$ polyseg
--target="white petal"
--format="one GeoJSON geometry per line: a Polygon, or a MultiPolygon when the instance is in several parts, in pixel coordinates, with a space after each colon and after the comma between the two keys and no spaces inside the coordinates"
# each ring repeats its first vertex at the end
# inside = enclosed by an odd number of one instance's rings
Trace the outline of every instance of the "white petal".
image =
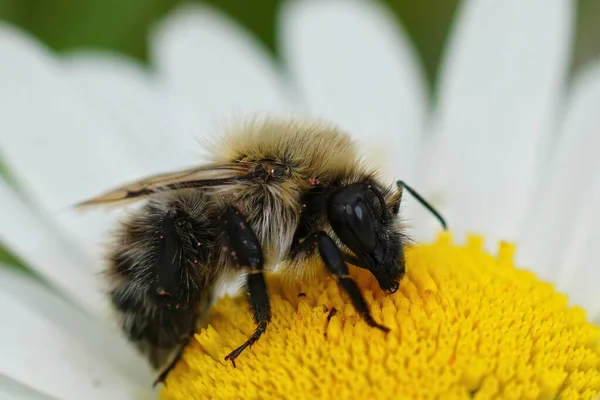
{"type": "MultiPolygon", "coordinates": [[[[49,320],[59,329],[64,331],[92,353],[95,358],[104,360],[129,380],[143,386],[150,387],[153,377],[147,363],[117,331],[111,329],[86,315],[62,298],[51,292],[48,287],[44,286],[33,278],[17,271],[11,270],[0,264],[0,292],[10,297],[11,301],[19,304],[35,315],[49,320]]],[[[12,363],[16,360],[8,360],[12,363]]]]}
{"type": "Polygon", "coordinates": [[[282,81],[268,53],[244,30],[234,22],[207,6],[185,5],[169,15],[156,31],[152,41],[152,59],[158,73],[164,81],[164,90],[168,94],[172,112],[179,120],[178,134],[201,138],[224,121],[234,116],[246,116],[254,113],[279,112],[288,108],[282,81]]]}
{"type": "Polygon", "coordinates": [[[17,195],[4,181],[0,180],[0,221],[0,241],[17,255],[33,270],[53,285],[60,289],[75,303],[84,309],[97,315],[104,313],[107,309],[107,304],[105,298],[101,293],[98,280],[86,266],[93,264],[77,247],[62,236],[59,230],[52,226],[51,220],[44,221],[43,217],[32,212],[24,200],[17,195]]]}
{"type": "Polygon", "coordinates": [[[127,381],[122,374],[98,355],[103,350],[89,348],[76,336],[57,325],[47,316],[36,314],[8,294],[0,291],[0,310],[3,315],[8,317],[11,323],[4,325],[0,332],[0,340],[3,345],[3,353],[0,359],[0,373],[50,395],[62,399],[123,399],[142,398],[141,394],[149,395],[148,391],[127,381]]]}
{"type": "Polygon", "coordinates": [[[391,12],[375,2],[335,0],[288,1],[283,4],[278,23],[280,42],[280,52],[297,83],[299,90],[306,100],[309,112],[313,115],[325,118],[347,130],[362,144],[364,149],[379,166],[383,167],[390,178],[400,178],[411,182],[415,177],[415,168],[426,111],[426,96],[421,68],[410,42],[401,28],[395,21],[391,12]]]}
{"type": "MultiPolygon", "coordinates": [[[[600,61],[590,65],[577,77],[566,101],[566,108],[554,159],[537,196],[534,200],[521,233],[522,264],[527,265],[546,279],[557,279],[557,273],[562,261],[561,257],[575,229],[579,229],[576,217],[591,194],[592,183],[600,179],[600,160],[597,156],[600,152],[600,136],[597,131],[600,124],[600,114],[597,109],[600,102],[600,61]]],[[[590,223],[584,221],[586,226],[590,223]]]]}
{"type": "Polygon", "coordinates": [[[459,15],[442,70],[439,105],[435,128],[439,141],[438,152],[431,161],[436,167],[430,185],[443,200],[443,209],[449,218],[452,229],[460,234],[466,230],[482,232],[494,243],[500,238],[514,240],[525,213],[528,199],[533,189],[535,172],[544,156],[567,67],[571,35],[574,3],[569,0],[471,0],[464,3],[459,15]]]}
{"type": "Polygon", "coordinates": [[[586,194],[584,203],[574,219],[575,224],[568,241],[564,246],[562,257],[562,264],[557,279],[557,287],[569,295],[572,303],[583,306],[587,311],[591,320],[598,320],[600,316],[600,295],[598,291],[598,282],[600,282],[600,213],[598,209],[600,202],[600,164],[595,173],[595,186],[593,190],[586,194]]]}
{"type": "Polygon", "coordinates": [[[56,400],[52,397],[35,390],[35,389],[9,378],[5,376],[0,375],[0,400],[56,400]]]}
{"type": "Polygon", "coordinates": [[[597,107],[600,102],[600,61],[587,66],[576,78],[566,103],[566,110],[556,153],[544,185],[542,186],[523,232],[523,259],[545,278],[554,281],[559,289],[569,294],[573,303],[584,306],[592,318],[600,318],[600,303],[596,284],[600,279],[600,213],[598,206],[600,199],[600,138],[597,133],[600,120],[597,107]]]}
{"type": "Polygon", "coordinates": [[[127,58],[115,54],[99,52],[75,52],[62,59],[67,72],[68,79],[99,109],[109,117],[111,122],[118,126],[123,135],[123,145],[130,150],[128,156],[135,159],[147,174],[163,172],[181,168],[197,161],[184,136],[173,131],[167,103],[158,87],[155,76],[138,64],[127,58]]]}
{"type": "Polygon", "coordinates": [[[40,45],[8,25],[0,24],[0,85],[0,107],[2,114],[0,121],[0,150],[20,182],[37,201],[67,227],[83,248],[96,246],[98,232],[106,229],[108,220],[105,215],[96,213],[76,216],[68,207],[76,202],[98,193],[113,185],[140,175],[139,171],[127,154],[131,150],[122,146],[118,129],[108,123],[105,116],[97,113],[93,106],[70,85],[60,64],[49,55],[40,45]]]}

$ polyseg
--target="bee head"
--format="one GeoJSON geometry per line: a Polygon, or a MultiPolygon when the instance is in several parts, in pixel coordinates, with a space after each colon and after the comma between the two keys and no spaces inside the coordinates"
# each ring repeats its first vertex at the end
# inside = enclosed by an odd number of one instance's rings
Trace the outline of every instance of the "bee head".
{"type": "Polygon", "coordinates": [[[397,217],[399,198],[393,197],[390,204],[386,203],[384,196],[375,183],[369,182],[361,182],[342,187],[331,194],[327,201],[327,215],[330,223],[335,233],[342,242],[354,255],[346,254],[344,259],[351,264],[370,270],[376,278],[381,288],[388,293],[394,293],[398,288],[400,279],[405,271],[403,244],[397,217]]]}

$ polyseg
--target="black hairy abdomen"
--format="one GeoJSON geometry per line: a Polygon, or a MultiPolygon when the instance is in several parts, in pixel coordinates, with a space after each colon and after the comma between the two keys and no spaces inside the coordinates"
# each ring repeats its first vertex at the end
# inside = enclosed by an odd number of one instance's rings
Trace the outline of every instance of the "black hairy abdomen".
{"type": "Polygon", "coordinates": [[[170,307],[166,307],[159,304],[151,305],[140,301],[140,297],[127,291],[116,290],[111,293],[112,303],[115,308],[123,314],[123,328],[129,339],[135,342],[142,341],[160,348],[169,348],[176,345],[180,342],[181,337],[190,333],[198,317],[197,313],[187,307],[178,309],[170,307]]]}
{"type": "Polygon", "coordinates": [[[158,349],[171,349],[176,347],[183,338],[192,334],[197,320],[210,298],[217,273],[210,260],[211,248],[215,242],[214,216],[208,199],[198,190],[155,198],[123,224],[117,234],[117,242],[110,257],[111,265],[108,271],[112,285],[110,295],[113,305],[120,315],[123,332],[148,355],[155,368],[164,361],[162,356],[158,358],[158,349]]]}

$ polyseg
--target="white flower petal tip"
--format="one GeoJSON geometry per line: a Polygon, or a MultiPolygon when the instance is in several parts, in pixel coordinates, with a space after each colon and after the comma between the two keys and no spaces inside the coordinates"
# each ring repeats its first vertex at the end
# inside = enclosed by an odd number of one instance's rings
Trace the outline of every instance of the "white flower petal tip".
{"type": "MultiPolygon", "coordinates": [[[[99,80],[98,84],[110,79],[123,79],[123,83],[129,81],[138,83],[146,87],[151,87],[154,83],[152,78],[150,69],[136,60],[127,56],[109,51],[95,50],[75,50],[63,54],[60,58],[62,62],[68,70],[76,74],[94,76],[99,80]]],[[[87,82],[88,85],[94,82],[87,82]]]]}
{"type": "Polygon", "coordinates": [[[101,179],[116,170],[122,178],[124,171],[130,170],[123,146],[119,146],[118,134],[112,126],[107,124],[105,116],[96,112],[93,106],[85,101],[68,81],[64,69],[57,59],[37,42],[9,27],[0,34],[0,53],[7,62],[0,63],[0,101],[3,111],[3,117],[0,121],[0,145],[4,155],[24,180],[34,183],[36,189],[46,186],[53,186],[43,197],[55,200],[60,197],[59,205],[71,204],[82,197],[75,196],[65,203],[64,196],[71,191],[85,187],[86,182],[98,183],[93,178],[101,179]],[[89,155],[104,154],[106,168],[99,168],[99,161],[89,155]],[[53,163],[40,163],[39,160],[53,157],[53,163]],[[77,181],[72,180],[81,177],[81,182],[77,181]],[[74,170],[73,165],[79,165],[74,170]],[[78,171],[78,176],[73,176],[78,171]]]}
{"type": "Polygon", "coordinates": [[[365,152],[379,163],[390,176],[409,180],[413,179],[427,105],[425,82],[420,64],[409,41],[390,11],[375,2],[334,0],[310,1],[287,1],[283,3],[278,19],[279,43],[280,51],[307,104],[309,113],[318,117],[323,117],[349,131],[364,146],[365,152]]]}
{"type": "Polygon", "coordinates": [[[431,161],[436,162],[427,186],[438,188],[445,201],[444,208],[453,223],[453,230],[460,232],[467,230],[485,232],[492,240],[505,239],[514,240],[527,208],[527,200],[535,184],[535,175],[545,152],[555,117],[568,64],[573,26],[574,2],[567,0],[500,1],[486,0],[471,0],[465,2],[458,16],[442,70],[439,102],[434,126],[437,137],[436,152],[431,161]]]}
{"type": "Polygon", "coordinates": [[[164,84],[164,88],[180,122],[180,130],[191,131],[200,136],[205,135],[207,130],[232,117],[251,115],[255,113],[284,113],[289,110],[291,101],[281,75],[270,54],[246,31],[234,22],[210,7],[188,4],[172,12],[154,31],[152,41],[152,60],[164,84]]]}
{"type": "MultiPolygon", "coordinates": [[[[0,20],[0,48],[3,61],[3,64],[8,64],[15,61],[5,57],[13,51],[26,47],[31,47],[42,53],[49,53],[48,49],[36,38],[28,32],[16,26],[4,21],[0,20]]],[[[31,62],[35,62],[33,54],[31,62]]]]}
{"type": "Polygon", "coordinates": [[[102,214],[77,215],[70,210],[72,205],[121,182],[142,175],[141,171],[122,140],[121,132],[100,109],[89,101],[73,86],[62,64],[34,40],[3,24],[0,36],[0,55],[5,62],[0,62],[0,107],[3,111],[0,120],[0,151],[26,193],[53,216],[79,242],[80,246],[94,253],[98,251],[98,232],[104,232],[112,219],[102,214]]]}
{"type": "Polygon", "coordinates": [[[166,100],[159,88],[159,83],[154,73],[139,63],[123,56],[105,52],[73,52],[62,58],[70,82],[89,100],[105,114],[109,120],[121,129],[124,148],[136,150],[129,153],[140,165],[146,175],[182,168],[197,162],[196,152],[190,150],[189,143],[191,139],[175,131],[171,114],[166,100]]]}

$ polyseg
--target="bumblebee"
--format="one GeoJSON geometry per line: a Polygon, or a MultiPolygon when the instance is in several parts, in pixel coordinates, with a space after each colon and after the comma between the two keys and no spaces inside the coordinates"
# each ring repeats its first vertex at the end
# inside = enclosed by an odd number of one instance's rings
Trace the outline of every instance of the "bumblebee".
{"type": "Polygon", "coordinates": [[[156,382],[162,381],[176,362],[211,300],[218,280],[234,273],[243,273],[251,312],[256,325],[254,333],[225,359],[233,361],[264,334],[271,319],[271,309],[264,275],[280,265],[283,270],[301,276],[320,265],[334,276],[366,323],[385,332],[389,329],[374,320],[358,287],[349,275],[348,264],[369,270],[386,293],[396,292],[405,271],[404,248],[408,240],[398,216],[403,188],[407,189],[445,225],[443,218],[421,197],[400,180],[395,186],[383,183],[375,169],[362,158],[350,136],[334,127],[317,123],[264,120],[248,123],[230,131],[209,147],[211,162],[191,169],[153,176],[121,187],[81,203],[80,207],[123,203],[145,199],[146,203],[119,225],[108,257],[109,265],[107,271],[110,298],[126,334],[148,358],[153,367],[163,370],[156,382]]]}

